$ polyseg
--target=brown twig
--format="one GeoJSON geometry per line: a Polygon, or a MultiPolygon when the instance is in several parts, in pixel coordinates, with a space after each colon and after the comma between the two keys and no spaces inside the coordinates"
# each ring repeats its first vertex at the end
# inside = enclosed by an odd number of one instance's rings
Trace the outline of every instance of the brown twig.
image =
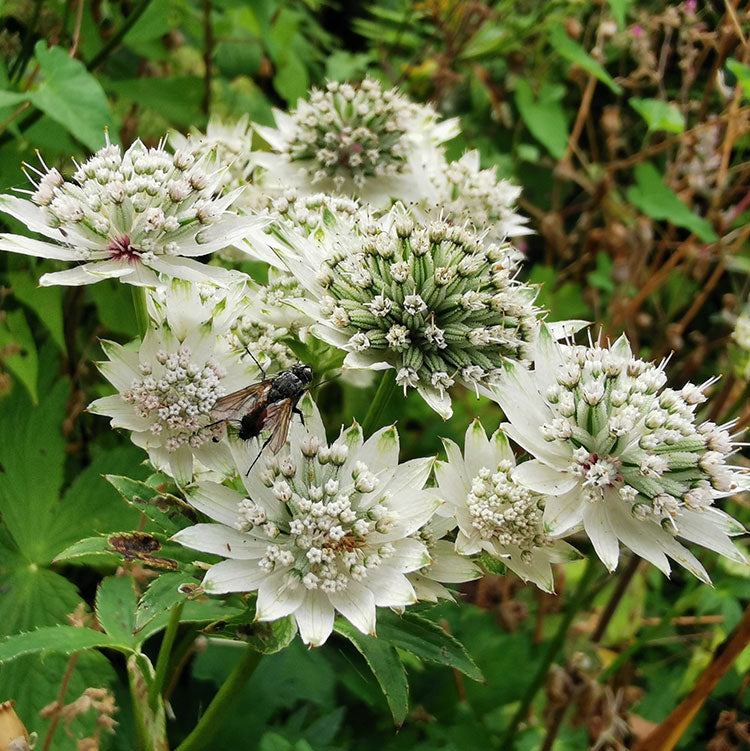
{"type": "Polygon", "coordinates": [[[49,728],[46,734],[42,748],[42,751],[49,751],[54,734],[61,718],[61,712],[59,711],[64,705],[65,698],[74,669],[78,660],[79,653],[76,652],[71,655],[68,661],[60,686],[56,700],[57,711],[53,714],[49,728]]]}

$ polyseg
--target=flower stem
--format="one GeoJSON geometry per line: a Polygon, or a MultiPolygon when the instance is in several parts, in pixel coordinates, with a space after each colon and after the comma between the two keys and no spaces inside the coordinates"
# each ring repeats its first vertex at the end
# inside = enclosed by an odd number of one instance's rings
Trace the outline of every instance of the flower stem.
{"type": "Polygon", "coordinates": [[[185,601],[183,600],[173,607],[167,627],[163,637],[156,663],[154,679],[149,690],[149,700],[152,705],[157,701],[162,692],[165,680],[171,654],[178,628],[185,601]]]}
{"type": "Polygon", "coordinates": [[[139,286],[131,285],[132,296],[135,316],[139,334],[143,338],[148,330],[149,318],[147,310],[145,294],[145,289],[139,286]]]}
{"type": "Polygon", "coordinates": [[[383,413],[389,404],[395,391],[396,385],[393,369],[383,370],[377,390],[362,424],[362,430],[365,437],[373,433],[380,425],[383,413]]]}
{"type": "Polygon", "coordinates": [[[256,651],[248,644],[239,662],[221,687],[193,730],[177,748],[176,751],[198,751],[206,746],[220,726],[221,722],[234,702],[238,697],[242,688],[254,671],[261,660],[262,654],[256,651]]]}
{"type": "Polygon", "coordinates": [[[521,700],[520,704],[510,723],[506,732],[499,745],[504,751],[511,751],[521,723],[525,718],[534,699],[544,683],[551,665],[561,648],[571,624],[575,616],[585,601],[588,594],[589,585],[596,570],[596,565],[592,557],[588,557],[583,573],[569,606],[565,612],[556,632],[547,645],[537,669],[521,700]]]}

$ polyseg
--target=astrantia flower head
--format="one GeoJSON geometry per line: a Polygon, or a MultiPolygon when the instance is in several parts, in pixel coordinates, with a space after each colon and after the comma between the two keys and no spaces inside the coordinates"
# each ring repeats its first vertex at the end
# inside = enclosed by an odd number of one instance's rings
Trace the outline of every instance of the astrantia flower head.
{"type": "MultiPolygon", "coordinates": [[[[218,168],[224,168],[223,189],[224,193],[246,185],[251,181],[253,171],[256,166],[255,154],[252,147],[253,133],[248,116],[246,115],[233,123],[225,122],[214,115],[209,119],[205,134],[195,130],[188,136],[176,132],[170,133],[169,140],[175,151],[190,153],[197,159],[205,158],[218,168]]],[[[247,201],[247,195],[243,194],[243,206],[247,201]]]]}
{"type": "Polygon", "coordinates": [[[236,345],[238,349],[249,351],[271,372],[289,369],[298,359],[288,345],[289,340],[297,341],[301,338],[308,322],[305,316],[286,303],[299,297],[305,293],[295,278],[288,273],[270,267],[267,284],[261,285],[249,285],[241,315],[236,312],[231,327],[232,333],[236,338],[236,345]]]}
{"type": "Polygon", "coordinates": [[[259,371],[251,359],[229,345],[228,327],[232,318],[226,312],[241,295],[241,290],[231,290],[229,305],[225,294],[215,303],[195,285],[175,280],[161,301],[152,301],[149,308],[159,311],[137,351],[106,341],[101,343],[109,360],[97,364],[102,373],[118,390],[117,394],[98,399],[89,406],[91,412],[111,417],[111,426],[132,431],[132,441],[147,451],[152,464],[159,469],[167,472],[183,485],[193,478],[194,459],[204,465],[226,472],[230,462],[226,442],[217,443],[212,439],[222,437],[223,424],[212,425],[211,412],[218,399],[259,379],[259,371]]]}
{"type": "Polygon", "coordinates": [[[426,158],[440,143],[457,135],[457,121],[440,121],[432,107],[413,103],[396,89],[384,90],[376,80],[368,78],[358,84],[330,82],[324,90],[312,89],[309,101],[300,100],[297,109],[288,114],[275,111],[278,130],[256,126],[257,131],[271,146],[275,153],[261,158],[269,171],[268,180],[294,186],[308,192],[319,191],[356,195],[373,204],[388,205],[392,197],[405,200],[422,195],[416,180],[426,158]]]}
{"type": "Polygon", "coordinates": [[[578,553],[564,541],[551,539],[545,531],[542,521],[544,498],[516,482],[512,475],[515,465],[514,455],[503,432],[497,430],[489,440],[480,422],[476,419],[466,432],[464,455],[456,444],[447,439],[443,440],[448,460],[436,464],[437,487],[430,491],[445,503],[440,514],[450,514],[458,526],[455,548],[460,555],[473,555],[484,551],[503,560],[511,570],[526,581],[531,581],[547,592],[555,590],[551,564],[568,562],[579,557],[578,553]]]}
{"type": "Polygon", "coordinates": [[[240,191],[221,196],[223,170],[207,170],[204,159],[197,159],[187,151],[170,153],[161,148],[148,148],[139,140],[123,153],[118,145],[109,144],[77,168],[72,181],[66,181],[55,167],[42,172],[30,167],[34,188],[28,200],[8,195],[0,196],[0,208],[48,239],[38,240],[11,234],[0,235],[0,249],[79,263],[73,269],[42,275],[41,285],[61,284],[72,285],[90,284],[112,276],[134,285],[156,286],[159,282],[157,274],[198,281],[209,278],[219,281],[228,279],[224,270],[198,263],[191,257],[206,255],[249,235],[262,244],[264,234],[257,229],[266,221],[242,216],[230,210],[240,191]]]}
{"type": "Polygon", "coordinates": [[[331,255],[320,260],[319,249],[312,248],[307,264],[289,260],[290,268],[318,302],[298,304],[318,322],[312,333],[349,352],[343,366],[353,368],[396,369],[396,381],[402,388],[416,388],[428,403],[446,419],[451,415],[451,402],[447,390],[457,381],[476,391],[493,384],[506,360],[525,361],[537,330],[536,290],[512,279],[513,265],[507,246],[485,245],[474,232],[441,221],[418,225],[397,206],[380,222],[361,223],[361,236],[340,237],[331,255]]]}
{"type": "Polygon", "coordinates": [[[619,541],[666,573],[670,571],[667,555],[705,581],[709,577],[695,557],[675,540],[676,535],[738,561],[745,561],[728,537],[744,531],[741,525],[713,505],[714,501],[746,486],[742,471],[726,464],[734,446],[727,431],[711,422],[696,423],[695,408],[704,401],[703,388],[688,384],[678,391],[667,387],[663,368],[635,358],[624,335],[609,349],[598,344],[589,346],[557,345],[543,326],[533,371],[509,366],[494,394],[510,422],[502,426],[511,438],[537,458],[518,465],[512,477],[534,492],[546,495],[544,518],[547,533],[561,537],[582,525],[609,571],[618,565],[619,541]]]}
{"type": "Polygon", "coordinates": [[[528,218],[516,212],[516,203],[522,189],[508,180],[498,179],[495,168],[481,169],[479,151],[470,151],[454,162],[446,162],[442,155],[432,163],[430,170],[431,180],[435,186],[435,192],[430,205],[426,205],[429,214],[440,215],[446,220],[461,225],[468,222],[479,230],[483,230],[487,242],[501,242],[507,239],[529,234],[531,230],[526,225],[528,218]]]}
{"type": "Polygon", "coordinates": [[[415,533],[414,537],[426,545],[432,562],[407,575],[419,600],[436,602],[440,599],[454,600],[453,593],[444,585],[460,583],[480,578],[482,573],[470,558],[457,552],[453,540],[446,537],[455,526],[455,520],[441,514],[450,513],[450,509],[445,510],[441,508],[427,525],[415,533]]]}
{"type": "Polygon", "coordinates": [[[287,444],[278,455],[263,456],[247,476],[246,472],[258,450],[254,442],[231,442],[242,492],[211,482],[199,482],[187,489],[188,502],[219,523],[195,525],[176,534],[175,539],[186,546],[228,558],[210,568],[202,584],[207,593],[257,592],[256,618],[267,622],[293,614],[304,642],[320,646],[332,632],[335,611],[339,612],[363,633],[376,633],[376,607],[403,608],[416,601],[415,590],[406,576],[431,562],[426,545],[411,536],[426,524],[439,503],[422,489],[432,468],[432,457],[398,464],[399,440],[394,426],[381,429],[365,442],[358,424],[342,431],[340,437],[329,447],[320,417],[308,393],[300,403],[307,427],[293,421],[287,444]]]}
{"type": "Polygon", "coordinates": [[[279,196],[268,195],[268,205],[267,210],[276,221],[281,221],[287,226],[309,235],[324,231],[327,227],[336,226],[338,231],[343,231],[347,228],[351,229],[361,215],[362,209],[358,200],[346,196],[330,195],[322,193],[305,194],[294,188],[288,188],[279,196]]]}

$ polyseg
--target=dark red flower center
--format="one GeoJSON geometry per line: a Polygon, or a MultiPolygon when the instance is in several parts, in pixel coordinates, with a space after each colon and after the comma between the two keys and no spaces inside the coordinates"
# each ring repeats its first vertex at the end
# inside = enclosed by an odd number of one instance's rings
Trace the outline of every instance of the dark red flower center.
{"type": "Polygon", "coordinates": [[[129,235],[126,234],[113,240],[107,248],[111,253],[111,260],[124,260],[135,261],[139,260],[142,251],[131,246],[129,235]]]}

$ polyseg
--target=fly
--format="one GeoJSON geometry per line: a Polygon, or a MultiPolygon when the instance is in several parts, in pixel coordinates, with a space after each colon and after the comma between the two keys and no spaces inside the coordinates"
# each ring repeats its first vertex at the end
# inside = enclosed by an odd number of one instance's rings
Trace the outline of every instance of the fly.
{"type": "Polygon", "coordinates": [[[299,362],[271,377],[267,377],[264,369],[252,354],[248,352],[260,369],[263,380],[227,395],[217,401],[212,411],[215,420],[212,424],[229,421],[239,421],[238,437],[244,441],[258,437],[267,430],[271,431],[246,473],[248,475],[267,445],[275,455],[283,446],[287,437],[291,419],[294,414],[298,415],[304,424],[304,417],[297,405],[302,396],[308,389],[313,377],[312,368],[299,362]]]}

